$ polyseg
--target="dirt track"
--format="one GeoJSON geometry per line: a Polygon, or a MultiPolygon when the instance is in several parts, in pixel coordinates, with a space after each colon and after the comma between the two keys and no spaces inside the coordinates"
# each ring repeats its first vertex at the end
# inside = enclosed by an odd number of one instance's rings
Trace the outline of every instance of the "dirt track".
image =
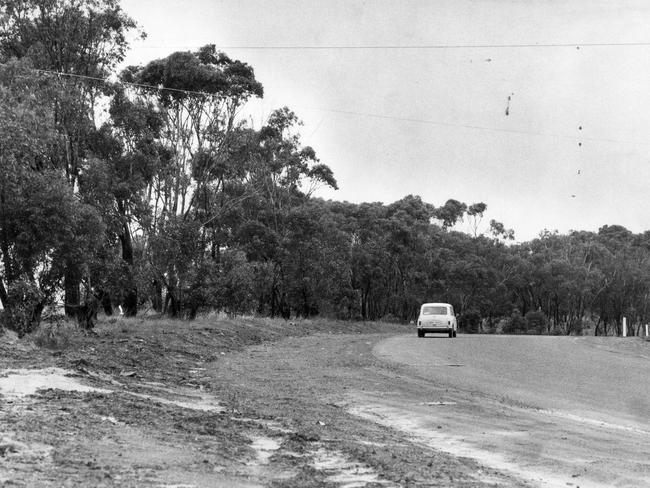
{"type": "MultiPolygon", "coordinates": [[[[57,389],[38,390],[32,395],[3,396],[0,421],[1,486],[155,486],[159,487],[268,486],[280,487],[397,486],[587,486],[595,471],[560,472],[561,479],[546,479],[552,484],[537,482],[535,466],[516,464],[504,450],[501,456],[484,457],[485,452],[504,445],[478,445],[463,437],[472,418],[472,429],[512,430],[511,442],[527,451],[532,437],[549,452],[566,441],[565,424],[553,418],[540,422],[531,409],[490,395],[448,385],[419,374],[413,367],[377,358],[383,346],[404,328],[384,325],[311,324],[293,328],[290,338],[269,323],[240,326],[211,324],[171,330],[159,327],[101,328],[98,337],[81,339],[71,350],[49,352],[36,349],[23,342],[2,343],[2,369],[58,367],[74,373],[71,378],[49,369],[51,386],[57,374],[63,378],[57,389]],[[99,389],[95,391],[67,391],[66,381],[99,389]]],[[[586,453],[595,435],[612,435],[594,428],[580,440],[586,453]]],[[[648,474],[647,465],[630,460],[637,481],[648,474]]],[[[613,480],[620,486],[637,486],[630,480],[613,480]]],[[[569,431],[570,442],[578,441],[576,429],[569,431]]]]}

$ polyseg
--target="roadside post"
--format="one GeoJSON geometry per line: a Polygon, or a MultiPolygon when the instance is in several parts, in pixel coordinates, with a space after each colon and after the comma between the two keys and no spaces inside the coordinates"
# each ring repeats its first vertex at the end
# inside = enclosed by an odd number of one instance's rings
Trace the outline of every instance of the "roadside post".
{"type": "MultiPolygon", "coordinates": [[[[4,275],[5,268],[4,267],[4,262],[0,261],[0,287],[1,287],[5,290],[6,290],[3,279],[4,275]]],[[[4,305],[0,299],[0,310],[4,310],[4,305]]]]}
{"type": "Polygon", "coordinates": [[[623,317],[622,322],[622,337],[626,337],[627,335],[627,321],[625,317],[623,317]]]}
{"type": "Polygon", "coordinates": [[[647,324],[645,324],[645,333],[646,339],[649,335],[649,325],[647,324]]]}

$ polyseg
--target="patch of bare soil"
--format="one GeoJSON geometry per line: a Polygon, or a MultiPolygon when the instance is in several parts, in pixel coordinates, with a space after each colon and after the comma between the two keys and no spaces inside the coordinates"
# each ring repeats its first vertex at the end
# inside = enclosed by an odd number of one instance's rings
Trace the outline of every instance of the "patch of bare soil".
{"type": "Polygon", "coordinates": [[[281,473],[292,475],[273,479],[272,486],[285,487],[322,486],[446,486],[462,487],[501,486],[506,487],[527,486],[525,482],[509,477],[468,458],[458,458],[443,452],[412,433],[359,416],[350,407],[367,394],[380,398],[403,393],[405,378],[400,370],[377,360],[372,354],[372,345],[386,336],[378,334],[334,336],[319,334],[303,338],[290,338],[271,345],[254,346],[215,364],[211,372],[236,392],[242,411],[251,412],[282,422],[290,431],[275,435],[278,447],[270,458],[271,465],[281,473]]]}
{"type": "Polygon", "coordinates": [[[176,488],[269,486],[279,488],[318,487],[399,487],[403,486],[514,487],[527,485],[470,459],[451,455],[437,449],[435,443],[354,412],[350,404],[366,395],[379,397],[402,394],[405,379],[401,370],[373,358],[372,345],[389,335],[405,331],[401,325],[324,322],[291,323],[264,320],[181,322],[141,320],[104,322],[92,336],[76,335],[66,350],[45,350],[10,335],[0,336],[0,486],[51,487],[159,487],[176,488]]]}

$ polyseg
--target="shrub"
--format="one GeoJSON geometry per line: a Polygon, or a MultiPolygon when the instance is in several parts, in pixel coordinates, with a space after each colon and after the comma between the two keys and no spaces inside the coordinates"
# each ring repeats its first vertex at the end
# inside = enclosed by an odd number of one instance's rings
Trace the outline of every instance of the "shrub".
{"type": "MultiPolygon", "coordinates": [[[[582,320],[580,320],[574,325],[572,333],[577,336],[582,336],[584,332],[584,326],[582,320]]],[[[632,333],[633,335],[634,329],[635,328],[631,328],[632,333]]]]}
{"type": "Polygon", "coordinates": [[[505,334],[519,334],[526,333],[526,322],[520,311],[517,308],[512,314],[510,318],[507,319],[503,326],[502,332],[505,334]]]}
{"type": "Polygon", "coordinates": [[[403,323],[403,320],[391,313],[387,313],[387,314],[382,316],[379,320],[379,322],[386,323],[392,323],[396,324],[403,323]]]}
{"type": "Polygon", "coordinates": [[[536,311],[531,311],[526,314],[525,319],[527,332],[530,333],[540,334],[544,333],[547,329],[548,320],[545,314],[540,310],[536,311]]]}
{"type": "Polygon", "coordinates": [[[234,250],[223,254],[222,258],[223,264],[223,270],[220,278],[218,282],[218,289],[217,294],[219,302],[220,308],[230,314],[248,313],[255,308],[255,302],[253,293],[254,273],[254,266],[246,260],[246,256],[244,252],[234,250]]]}
{"type": "Polygon", "coordinates": [[[65,349],[70,345],[74,336],[78,332],[74,324],[63,320],[57,320],[57,321],[45,323],[35,332],[31,335],[34,344],[42,348],[57,350],[65,349]]]}
{"type": "Polygon", "coordinates": [[[43,303],[43,295],[39,289],[34,285],[26,280],[19,280],[8,285],[7,293],[8,297],[8,306],[4,310],[0,317],[3,326],[18,333],[19,337],[31,332],[37,328],[40,322],[43,303]]]}
{"type": "Polygon", "coordinates": [[[509,322],[509,318],[502,318],[497,322],[494,333],[498,334],[507,333],[506,331],[508,327],[509,322]]]}
{"type": "Polygon", "coordinates": [[[494,334],[498,333],[499,322],[494,318],[490,316],[482,322],[481,328],[482,332],[488,334],[494,334]]]}
{"type": "Polygon", "coordinates": [[[480,331],[481,317],[480,313],[476,310],[467,310],[460,315],[458,322],[460,329],[467,333],[477,333],[480,331]]]}

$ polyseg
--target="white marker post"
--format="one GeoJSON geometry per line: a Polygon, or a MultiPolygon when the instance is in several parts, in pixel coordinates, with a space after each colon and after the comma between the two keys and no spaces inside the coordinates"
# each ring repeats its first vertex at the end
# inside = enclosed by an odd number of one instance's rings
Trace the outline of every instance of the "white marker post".
{"type": "Polygon", "coordinates": [[[627,335],[627,321],[625,317],[623,317],[622,321],[622,337],[626,337],[627,335]]]}
{"type": "Polygon", "coordinates": [[[649,325],[647,324],[645,324],[645,331],[646,339],[649,335],[649,325]]]}

